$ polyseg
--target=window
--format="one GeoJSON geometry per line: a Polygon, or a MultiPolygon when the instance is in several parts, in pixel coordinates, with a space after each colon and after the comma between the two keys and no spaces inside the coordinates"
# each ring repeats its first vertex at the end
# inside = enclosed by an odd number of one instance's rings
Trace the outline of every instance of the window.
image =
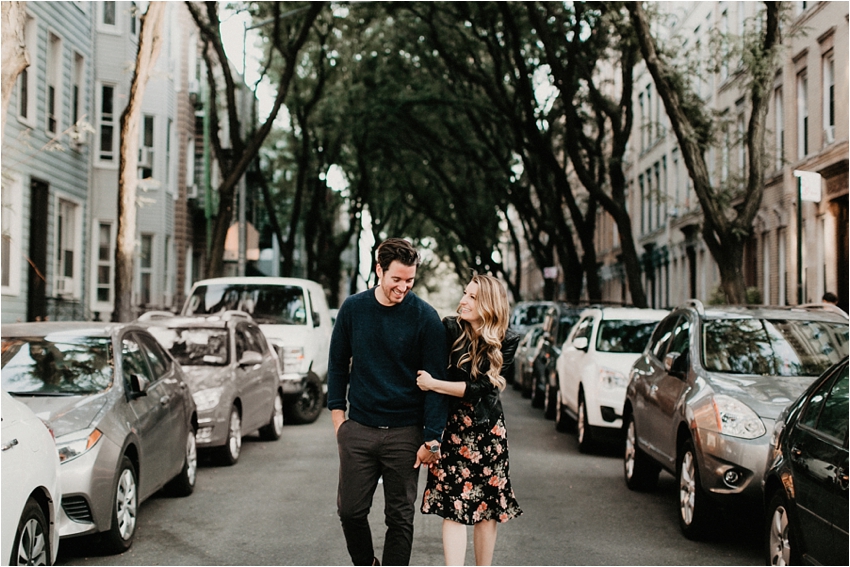
{"type": "Polygon", "coordinates": [[[54,273],[56,277],[54,291],[54,295],[75,295],[78,282],[79,265],[80,259],[77,250],[79,249],[80,223],[79,215],[81,208],[76,203],[60,198],[58,202],[56,224],[56,242],[55,269],[54,273]]]}
{"type": "Polygon", "coordinates": [[[102,14],[101,23],[106,26],[115,26],[116,22],[116,1],[106,1],[102,3],[102,14]]]}
{"type": "Polygon", "coordinates": [[[57,134],[61,129],[60,122],[62,103],[62,42],[60,38],[52,33],[48,33],[48,44],[46,78],[46,129],[49,134],[57,134]]]}
{"type": "MultiPolygon", "coordinates": [[[[36,72],[35,65],[31,65],[20,72],[18,80],[18,116],[21,121],[31,126],[35,125],[36,99],[36,72]]],[[[30,62],[36,61],[37,45],[37,25],[35,19],[27,15],[24,33],[25,46],[30,62]]]]}
{"type": "Polygon", "coordinates": [[[163,271],[163,305],[166,307],[171,307],[173,303],[173,291],[176,268],[173,264],[174,252],[174,239],[169,235],[165,235],[165,245],[163,250],[164,258],[163,265],[165,268],[163,271]]]}
{"type": "Polygon", "coordinates": [[[653,127],[652,104],[652,96],[651,83],[646,88],[647,114],[648,112],[647,121],[647,140],[650,145],[654,139],[653,136],[653,127]]]}
{"type": "Polygon", "coordinates": [[[804,71],[797,75],[797,158],[802,159],[808,155],[808,115],[807,92],[807,73],[804,71]]]}
{"type": "Polygon", "coordinates": [[[728,10],[724,9],[721,16],[721,35],[722,47],[721,80],[724,81],[729,77],[729,64],[728,60],[729,44],[729,23],[728,10]]]}
{"type": "Polygon", "coordinates": [[[848,369],[846,365],[837,373],[837,378],[830,378],[823,383],[808,400],[800,420],[802,426],[814,429],[824,434],[840,441],[844,440],[847,432],[848,424],[848,369]]]}
{"type": "Polygon", "coordinates": [[[104,161],[115,161],[115,118],[115,86],[103,84],[101,88],[99,120],[100,120],[99,135],[99,158],[104,161]]]}
{"type": "Polygon", "coordinates": [[[654,166],[656,198],[655,201],[655,211],[656,225],[661,226],[664,220],[661,216],[661,202],[663,198],[662,193],[660,166],[660,162],[655,162],[654,166]]]}
{"type": "Polygon", "coordinates": [[[724,139],[722,147],[721,166],[721,183],[725,183],[728,181],[729,171],[729,154],[731,143],[731,137],[729,125],[725,125],[723,129],[724,139]]]}
{"type": "Polygon", "coordinates": [[[139,179],[145,179],[153,177],[154,145],[154,116],[150,115],[143,115],[142,128],[142,140],[140,148],[140,154],[138,166],[140,170],[139,179]]]}
{"type": "MultiPolygon", "coordinates": [[[[171,186],[172,174],[172,147],[173,125],[173,120],[169,118],[166,124],[166,136],[165,159],[166,162],[165,167],[165,180],[166,188],[169,192],[174,190],[171,186]]],[[[174,191],[175,197],[176,199],[176,191],[174,191]]]]}
{"type": "Polygon", "coordinates": [[[835,139],[835,93],[834,60],[833,52],[831,51],[823,57],[823,117],[824,145],[832,143],[835,139]]]}
{"type": "Polygon", "coordinates": [[[775,144],[775,166],[776,170],[782,169],[784,160],[784,140],[785,136],[784,123],[784,113],[782,89],[777,87],[774,94],[774,115],[775,123],[774,128],[776,137],[775,144]]]}
{"type": "Polygon", "coordinates": [[[20,292],[21,269],[21,209],[23,190],[21,178],[4,173],[5,180],[2,184],[2,221],[2,249],[0,249],[0,261],[2,265],[0,272],[0,283],[2,283],[2,293],[6,295],[16,295],[20,292]]]}
{"type": "Polygon", "coordinates": [[[95,278],[96,287],[95,292],[95,301],[99,303],[112,303],[113,299],[113,293],[112,284],[114,279],[113,274],[114,255],[112,229],[112,223],[102,222],[97,225],[96,277],[95,278]]]}
{"type": "Polygon", "coordinates": [[[646,220],[647,231],[652,231],[654,226],[652,217],[653,201],[652,174],[652,169],[648,168],[645,172],[646,190],[646,210],[647,222],[646,220]]]}
{"type": "Polygon", "coordinates": [[[140,305],[147,305],[151,303],[152,297],[153,259],[152,260],[153,250],[153,235],[147,234],[141,236],[141,247],[139,259],[140,264],[140,305]]]}
{"type": "Polygon", "coordinates": [[[645,199],[646,197],[645,192],[644,179],[642,173],[638,178],[639,189],[640,193],[640,233],[643,234],[646,232],[645,217],[645,199]]]}
{"type": "Polygon", "coordinates": [[[640,93],[638,98],[640,114],[640,147],[641,151],[646,150],[646,145],[645,140],[647,128],[646,112],[644,100],[644,94],[640,93]]]}
{"type": "Polygon", "coordinates": [[[85,78],[85,61],[83,56],[78,53],[74,53],[74,69],[72,89],[71,114],[71,120],[72,124],[76,124],[83,116],[83,102],[82,97],[84,92],[85,78]]]}
{"type": "Polygon", "coordinates": [[[131,35],[135,37],[137,35],[139,26],[139,9],[137,3],[134,1],[130,3],[129,17],[130,15],[130,31],[131,35]]]}

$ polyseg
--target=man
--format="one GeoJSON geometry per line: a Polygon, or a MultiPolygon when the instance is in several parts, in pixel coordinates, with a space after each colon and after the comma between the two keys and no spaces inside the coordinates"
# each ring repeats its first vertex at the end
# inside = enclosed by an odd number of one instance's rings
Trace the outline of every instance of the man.
{"type": "Polygon", "coordinates": [[[382,559],[384,565],[409,565],[412,544],[419,466],[439,460],[440,440],[447,416],[447,401],[442,395],[419,390],[416,381],[418,370],[426,370],[439,379],[444,379],[448,357],[444,328],[436,311],[411,291],[420,259],[417,249],[403,239],[389,238],[378,247],[376,268],[378,286],[347,298],[339,310],[331,341],[328,377],[328,407],[331,412],[338,443],[340,466],[337,505],[348,550],[354,565],[380,565],[375,557],[368,517],[373,496],[379,480],[383,478],[387,528],[382,559]]]}

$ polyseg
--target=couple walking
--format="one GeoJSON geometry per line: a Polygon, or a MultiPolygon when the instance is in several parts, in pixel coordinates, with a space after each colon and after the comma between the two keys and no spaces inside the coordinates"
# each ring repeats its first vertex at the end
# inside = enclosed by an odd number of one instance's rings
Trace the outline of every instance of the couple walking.
{"type": "Polygon", "coordinates": [[[377,565],[368,518],[378,480],[383,477],[387,529],[382,560],[385,565],[407,565],[410,559],[420,464],[428,466],[428,477],[420,511],[443,516],[443,546],[447,565],[463,565],[466,549],[466,525],[474,525],[473,541],[477,565],[491,564],[498,524],[521,514],[508,477],[508,447],[499,391],[505,387],[504,373],[511,366],[519,337],[508,330],[509,307],[504,286],[491,276],[475,275],[466,287],[455,316],[441,320],[434,309],[411,292],[420,258],[415,248],[404,239],[390,238],[377,249],[378,286],[350,297],[340,307],[331,342],[328,381],[328,407],[331,411],[339,449],[340,465],[337,505],[348,549],[354,565],[377,565]]]}

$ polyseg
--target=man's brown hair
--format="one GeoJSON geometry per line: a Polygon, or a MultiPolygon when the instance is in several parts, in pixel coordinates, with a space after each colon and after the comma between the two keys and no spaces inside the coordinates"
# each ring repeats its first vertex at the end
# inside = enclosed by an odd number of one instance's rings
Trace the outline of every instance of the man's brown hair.
{"type": "Polygon", "coordinates": [[[406,266],[419,266],[421,262],[421,257],[418,252],[411,243],[406,240],[399,238],[388,238],[381,243],[377,249],[377,261],[383,271],[387,271],[393,261],[398,261],[406,266]]]}

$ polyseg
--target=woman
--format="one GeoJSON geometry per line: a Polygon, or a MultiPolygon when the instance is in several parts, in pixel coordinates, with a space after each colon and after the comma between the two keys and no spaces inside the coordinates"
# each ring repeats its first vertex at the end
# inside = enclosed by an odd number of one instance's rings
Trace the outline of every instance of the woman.
{"type": "Polygon", "coordinates": [[[507,384],[504,376],[510,369],[520,336],[508,330],[509,308],[505,288],[496,278],[476,274],[467,286],[457,309],[458,316],[444,318],[450,354],[446,381],[436,380],[426,371],[419,371],[417,383],[422,390],[430,390],[454,397],[440,448],[442,459],[430,467],[421,512],[436,514],[444,518],[442,530],[446,565],[463,565],[466,551],[466,525],[474,525],[473,534],[476,565],[490,565],[492,561],[498,524],[518,516],[522,513],[512,491],[509,478],[508,450],[504,416],[498,393],[507,384]]]}

